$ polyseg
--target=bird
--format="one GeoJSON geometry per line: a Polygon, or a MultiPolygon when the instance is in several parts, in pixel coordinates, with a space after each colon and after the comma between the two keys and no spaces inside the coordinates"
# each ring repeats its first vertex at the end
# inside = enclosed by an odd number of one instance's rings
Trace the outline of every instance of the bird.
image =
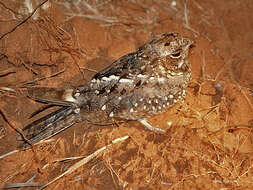
{"type": "Polygon", "coordinates": [[[39,119],[24,127],[23,131],[21,148],[26,148],[41,141],[49,138],[57,134],[75,124],[84,120],[91,121],[84,116],[91,114],[99,116],[102,113],[106,118],[117,120],[133,120],[138,121],[150,130],[157,132],[166,132],[162,129],[150,125],[146,119],[154,115],[164,112],[178,102],[184,100],[188,84],[191,80],[191,66],[188,59],[189,55],[189,51],[193,45],[194,41],[175,32],[166,33],[155,35],[148,40],[145,44],[141,46],[134,52],[125,55],[113,62],[107,67],[98,72],[86,83],[75,88],[62,89],[50,88],[37,88],[27,91],[30,97],[43,102],[50,103],[62,106],[61,108],[39,119]]]}

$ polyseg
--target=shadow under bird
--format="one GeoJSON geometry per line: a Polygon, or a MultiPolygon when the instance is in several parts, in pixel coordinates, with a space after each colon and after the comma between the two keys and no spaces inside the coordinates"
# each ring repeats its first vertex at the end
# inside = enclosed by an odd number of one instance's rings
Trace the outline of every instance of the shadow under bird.
{"type": "Polygon", "coordinates": [[[25,148],[42,140],[52,137],[76,123],[87,120],[86,115],[93,114],[100,116],[101,114],[108,118],[112,118],[116,120],[136,120],[140,122],[150,130],[157,132],[166,132],[165,130],[151,126],[145,119],[151,116],[163,112],[177,102],[183,100],[186,95],[186,89],[191,78],[191,70],[188,58],[189,50],[193,43],[193,41],[177,33],[164,33],[153,37],[136,51],[123,56],[104,69],[94,75],[89,82],[76,88],[70,89],[34,88],[29,90],[29,96],[36,100],[62,106],[62,108],[43,117],[26,126],[23,130],[24,138],[21,147],[25,148]]]}

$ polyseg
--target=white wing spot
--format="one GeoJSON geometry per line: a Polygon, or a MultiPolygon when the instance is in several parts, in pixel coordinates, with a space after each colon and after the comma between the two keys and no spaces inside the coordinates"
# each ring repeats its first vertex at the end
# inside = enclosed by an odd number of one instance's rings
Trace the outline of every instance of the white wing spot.
{"type": "Polygon", "coordinates": [[[138,74],[137,77],[140,78],[146,78],[146,75],[138,74]]]}
{"type": "Polygon", "coordinates": [[[77,97],[81,96],[80,95],[79,91],[78,93],[77,91],[74,96],[77,97]]]}
{"type": "Polygon", "coordinates": [[[170,128],[172,125],[172,121],[168,121],[167,124],[170,128]]]}
{"type": "Polygon", "coordinates": [[[109,117],[113,117],[114,115],[114,113],[112,111],[109,115],[109,117]]]}
{"type": "Polygon", "coordinates": [[[113,80],[118,80],[119,78],[119,76],[111,75],[109,78],[113,80]]]}
{"type": "Polygon", "coordinates": [[[106,109],[106,105],[102,105],[104,106],[100,109],[102,110],[105,110],[106,109]]]}
{"type": "Polygon", "coordinates": [[[66,89],[63,95],[63,99],[69,102],[76,102],[76,100],[77,99],[73,98],[72,93],[73,93],[73,89],[66,89]]]}
{"type": "Polygon", "coordinates": [[[131,107],[130,112],[134,112],[133,107],[132,109],[131,107]]]}
{"type": "Polygon", "coordinates": [[[102,80],[105,81],[111,81],[111,79],[107,77],[102,77],[102,80]]]}
{"type": "Polygon", "coordinates": [[[123,78],[118,81],[121,83],[133,83],[133,80],[129,79],[123,79],[123,78]]]}

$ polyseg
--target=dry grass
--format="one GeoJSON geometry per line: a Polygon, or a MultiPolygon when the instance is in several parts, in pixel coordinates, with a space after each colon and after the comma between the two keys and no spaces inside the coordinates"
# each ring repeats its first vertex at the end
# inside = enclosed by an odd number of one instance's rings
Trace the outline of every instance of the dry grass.
{"type": "MultiPolygon", "coordinates": [[[[111,184],[110,189],[117,188],[127,189],[155,187],[174,189],[181,189],[191,187],[197,189],[252,188],[253,165],[252,152],[252,126],[250,120],[253,109],[252,98],[249,94],[247,88],[236,82],[231,71],[233,58],[226,59],[225,50],[215,44],[212,37],[217,31],[212,28],[215,22],[213,9],[208,9],[209,2],[192,0],[174,1],[153,1],[147,2],[135,0],[121,3],[109,0],[107,1],[49,1],[55,6],[59,6],[64,12],[65,17],[61,25],[45,13],[33,20],[27,25],[35,31],[31,38],[29,53],[12,60],[18,60],[24,69],[12,68],[0,71],[0,78],[7,81],[6,77],[22,72],[24,76],[32,75],[26,82],[19,83],[13,88],[6,85],[0,87],[1,99],[8,101],[18,97],[17,92],[20,87],[28,84],[51,85],[55,86],[77,74],[85,76],[84,71],[96,72],[96,69],[88,69],[80,63],[80,59],[88,60],[100,55],[95,50],[91,53],[84,51],[82,47],[90,48],[89,41],[82,43],[81,36],[74,27],[72,32],[63,27],[64,23],[74,22],[77,17],[100,27],[114,40],[118,38],[124,39],[126,35],[133,35],[135,40],[142,31],[145,37],[152,33],[163,32],[174,25],[168,21],[179,23],[175,28],[197,38],[196,51],[190,56],[200,56],[193,70],[195,74],[185,102],[179,105],[160,116],[151,118],[152,125],[167,129],[167,134],[159,135],[144,130],[137,124],[121,124],[116,128],[98,130],[90,129],[84,132],[80,128],[62,138],[34,146],[34,152],[17,150],[2,154],[0,158],[2,165],[9,165],[9,169],[3,168],[0,172],[0,179],[6,188],[21,187],[33,187],[63,189],[80,188],[91,184],[98,188],[100,184],[107,185],[108,180],[111,184]],[[42,52],[48,55],[46,59],[38,61],[41,57],[30,52],[37,52],[37,47],[41,47],[42,52]],[[122,135],[124,139],[115,139],[122,135]],[[31,60],[36,58],[36,64],[31,60]],[[50,69],[44,71],[45,67],[50,69]],[[77,159],[81,160],[74,163],[77,159]]],[[[10,8],[1,2],[0,6],[10,12],[12,16],[7,18],[0,15],[0,23],[9,20],[16,20],[20,17],[16,10],[10,8]]],[[[7,50],[10,44],[2,43],[5,50],[5,58],[9,61],[11,53],[7,50]]],[[[220,31],[228,32],[223,24],[220,31]]],[[[6,104],[1,104],[1,108],[8,108],[6,104]]],[[[20,65],[14,62],[14,66],[20,65]]]]}

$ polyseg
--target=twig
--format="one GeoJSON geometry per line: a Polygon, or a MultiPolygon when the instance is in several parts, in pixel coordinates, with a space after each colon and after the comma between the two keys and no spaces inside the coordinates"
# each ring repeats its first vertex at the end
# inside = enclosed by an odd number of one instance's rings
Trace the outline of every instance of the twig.
{"type": "Polygon", "coordinates": [[[250,100],[241,86],[236,82],[237,86],[242,94],[245,98],[252,110],[253,110],[253,105],[250,100]]]}
{"type": "Polygon", "coordinates": [[[31,182],[29,183],[19,183],[9,184],[4,187],[4,189],[14,188],[25,187],[38,187],[42,185],[41,183],[35,182],[31,182]]]}
{"type": "Polygon", "coordinates": [[[29,139],[27,139],[25,135],[24,135],[22,130],[18,127],[11,123],[2,110],[0,108],[0,116],[1,114],[3,118],[6,123],[13,129],[20,134],[25,141],[32,146],[32,144],[29,139]]]}
{"type": "Polygon", "coordinates": [[[26,20],[28,20],[34,15],[37,10],[38,9],[45,4],[48,0],[46,0],[44,1],[35,8],[29,16],[19,23],[9,31],[4,33],[4,34],[0,36],[0,40],[2,39],[7,35],[13,32],[20,26],[26,22],[28,21],[26,20]]]}
{"type": "Polygon", "coordinates": [[[103,21],[109,23],[117,23],[120,21],[117,18],[113,17],[106,17],[99,15],[93,15],[85,14],[87,15],[83,14],[76,14],[68,13],[65,15],[69,16],[69,19],[66,20],[69,20],[75,17],[88,18],[86,19],[96,20],[103,21]]]}
{"type": "MultiPolygon", "coordinates": [[[[35,173],[32,177],[25,182],[27,184],[32,184],[30,183],[36,184],[33,182],[37,175],[37,173],[35,173]]],[[[44,184],[40,184],[38,182],[39,187],[40,186],[44,184]]],[[[21,187],[17,190],[21,190],[23,188],[21,187]]]]}
{"type": "Polygon", "coordinates": [[[47,75],[41,78],[37,78],[31,81],[25,82],[23,85],[31,84],[36,82],[39,81],[49,78],[54,77],[64,72],[65,70],[65,68],[57,72],[50,75],[47,75]]]}
{"type": "Polygon", "coordinates": [[[15,93],[17,92],[13,89],[8,87],[0,87],[0,92],[7,92],[11,93],[15,93]]]}
{"type": "Polygon", "coordinates": [[[93,69],[82,67],[80,67],[81,69],[85,70],[96,73],[99,71],[93,69]]]}
{"type": "Polygon", "coordinates": [[[64,176],[71,173],[80,167],[87,163],[94,158],[101,152],[105,150],[109,147],[116,143],[124,141],[130,137],[128,136],[123,136],[125,137],[118,138],[112,141],[112,143],[99,149],[92,154],[88,156],[71,166],[68,170],[63,173],[46,184],[40,188],[40,190],[44,189],[46,187],[59,179],[64,176]]]}
{"type": "Polygon", "coordinates": [[[31,67],[27,64],[26,65],[25,61],[21,60],[22,65],[29,71],[30,71],[36,75],[38,75],[38,72],[36,71],[31,67]]]}
{"type": "Polygon", "coordinates": [[[114,176],[115,174],[118,179],[118,182],[122,183],[123,183],[123,179],[122,181],[119,176],[113,168],[110,163],[110,161],[107,157],[106,162],[107,164],[106,165],[108,169],[109,170],[115,186],[116,187],[120,185],[117,183],[116,182],[114,178],[114,176]]]}
{"type": "MultiPolygon", "coordinates": [[[[2,159],[13,154],[24,150],[14,150],[12,151],[11,151],[7,153],[0,156],[0,159],[2,159]]],[[[33,145],[34,147],[34,145],[38,145],[44,143],[48,143],[53,141],[53,139],[49,139],[47,140],[41,141],[33,145]]],[[[30,148],[29,146],[28,150],[30,148]]]]}
{"type": "Polygon", "coordinates": [[[193,32],[199,36],[200,34],[200,33],[191,27],[190,28],[188,13],[187,7],[186,0],[183,0],[184,6],[184,11],[185,25],[184,23],[185,28],[186,28],[193,32]]]}
{"type": "Polygon", "coordinates": [[[11,68],[7,69],[3,71],[0,71],[0,77],[3,77],[13,73],[16,73],[15,69],[11,68]]]}
{"type": "Polygon", "coordinates": [[[219,135],[224,133],[221,133],[225,130],[232,131],[235,129],[246,129],[251,130],[253,129],[253,125],[241,124],[236,124],[238,125],[227,126],[223,127],[220,129],[209,134],[208,133],[208,137],[218,136],[219,135]]]}
{"type": "Polygon", "coordinates": [[[187,0],[182,1],[184,2],[184,15],[185,21],[185,25],[190,28],[189,25],[188,12],[186,2],[185,1],[187,0]]]}
{"type": "Polygon", "coordinates": [[[14,150],[12,151],[7,153],[0,156],[0,159],[2,159],[17,152],[19,152],[19,150],[14,150]]]}
{"type": "Polygon", "coordinates": [[[84,158],[84,156],[78,156],[76,157],[70,157],[57,159],[52,162],[56,163],[54,162],[59,162],[70,161],[82,158],[84,158]]]}

